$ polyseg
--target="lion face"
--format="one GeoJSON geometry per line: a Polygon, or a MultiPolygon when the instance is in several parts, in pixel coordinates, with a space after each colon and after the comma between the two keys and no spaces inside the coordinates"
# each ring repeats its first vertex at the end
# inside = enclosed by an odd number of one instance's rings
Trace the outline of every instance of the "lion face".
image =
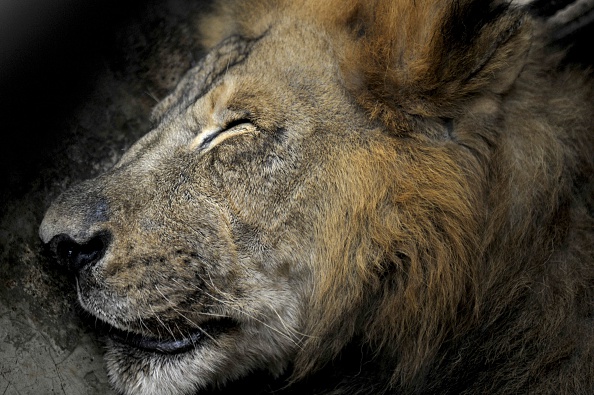
{"type": "MultiPolygon", "coordinates": [[[[500,362],[534,359],[509,342],[528,344],[534,333],[532,317],[543,316],[533,296],[552,292],[555,276],[544,272],[569,231],[571,188],[592,175],[590,91],[568,77],[552,78],[556,65],[533,40],[532,25],[525,15],[505,2],[417,0],[413,2],[307,1],[224,1],[218,14],[205,24],[205,41],[217,43],[199,65],[188,72],[172,94],[154,108],[155,128],[131,148],[110,172],[66,191],[48,210],[39,235],[75,273],[80,305],[107,328],[107,369],[113,386],[124,394],[190,394],[200,389],[221,385],[261,369],[278,376],[289,369],[292,384],[320,368],[354,344],[367,358],[353,373],[362,393],[398,388],[403,393],[427,393],[464,377],[468,393],[483,393],[494,387],[485,372],[490,369],[510,394],[522,392],[535,382],[528,372],[507,382],[505,376],[516,367],[500,362]]],[[[543,324],[547,344],[566,344],[546,337],[553,330],[543,324]]],[[[568,328],[557,328],[555,333],[579,333],[568,328]]],[[[550,357],[542,353],[543,369],[550,357]]],[[[344,393],[355,393],[349,382],[344,393]]]]}
{"type": "Polygon", "coordinates": [[[332,54],[325,52],[323,40],[304,31],[299,41],[320,49],[304,58],[304,50],[286,35],[269,33],[255,40],[234,36],[222,42],[181,83],[176,92],[161,105],[158,126],[130,149],[112,171],[67,191],[50,208],[41,227],[41,236],[45,242],[52,240],[60,254],[76,272],[79,300],[84,309],[109,326],[107,361],[109,374],[116,387],[127,393],[188,393],[202,386],[222,383],[261,366],[280,374],[299,348],[305,329],[304,317],[313,290],[312,271],[316,262],[316,232],[328,211],[322,202],[326,194],[332,193],[328,174],[347,177],[331,169],[348,150],[363,150],[364,142],[352,118],[356,110],[344,96],[332,54]],[[272,54],[287,61],[280,64],[262,62],[272,54]],[[317,81],[308,80],[310,73],[315,73],[317,81]]]}

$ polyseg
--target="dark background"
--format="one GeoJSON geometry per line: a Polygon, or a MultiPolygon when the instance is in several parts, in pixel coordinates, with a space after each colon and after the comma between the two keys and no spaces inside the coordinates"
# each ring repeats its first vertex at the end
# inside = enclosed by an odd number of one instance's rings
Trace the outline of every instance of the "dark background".
{"type": "Polygon", "coordinates": [[[101,72],[105,56],[114,58],[113,49],[116,45],[116,31],[126,25],[147,6],[147,2],[135,0],[94,2],[70,0],[2,0],[0,7],[0,108],[2,133],[0,147],[0,167],[4,179],[0,183],[9,195],[22,194],[32,179],[38,174],[40,165],[50,158],[56,147],[60,145],[65,132],[64,122],[92,92],[97,75],[101,72]]]}
{"type": "Polygon", "coordinates": [[[103,364],[101,344],[77,310],[76,295],[67,274],[48,256],[37,235],[38,227],[49,204],[60,192],[84,179],[95,176],[110,168],[132,143],[152,128],[149,119],[150,109],[173,88],[180,77],[202,55],[196,40],[196,16],[207,8],[207,0],[139,0],[93,2],[76,0],[0,0],[0,393],[7,395],[20,394],[66,394],[71,395],[110,394],[103,364]]]}

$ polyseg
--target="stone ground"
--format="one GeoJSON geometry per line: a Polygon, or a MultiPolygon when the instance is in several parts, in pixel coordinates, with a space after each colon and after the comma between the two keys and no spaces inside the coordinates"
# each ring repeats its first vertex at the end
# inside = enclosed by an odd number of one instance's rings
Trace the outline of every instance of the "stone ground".
{"type": "Polygon", "coordinates": [[[99,2],[100,6],[67,0],[57,0],[53,2],[8,0],[0,3],[0,170],[0,371],[0,395],[26,394],[109,395],[100,344],[77,310],[75,293],[67,274],[55,268],[38,239],[37,230],[45,211],[53,199],[67,187],[102,172],[114,164],[127,147],[150,129],[149,116],[151,107],[172,88],[179,77],[199,56],[192,16],[205,9],[207,1],[162,0],[128,1],[125,7],[113,0],[99,2]]]}

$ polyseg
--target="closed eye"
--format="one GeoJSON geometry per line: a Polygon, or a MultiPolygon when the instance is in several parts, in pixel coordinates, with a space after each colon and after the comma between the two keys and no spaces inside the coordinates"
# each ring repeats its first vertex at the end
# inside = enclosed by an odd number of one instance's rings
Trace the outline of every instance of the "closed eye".
{"type": "Polygon", "coordinates": [[[204,151],[209,149],[230,137],[245,133],[253,130],[253,125],[248,119],[237,119],[227,124],[223,127],[207,128],[201,131],[198,136],[194,139],[190,145],[190,150],[197,149],[200,151],[204,151]]]}

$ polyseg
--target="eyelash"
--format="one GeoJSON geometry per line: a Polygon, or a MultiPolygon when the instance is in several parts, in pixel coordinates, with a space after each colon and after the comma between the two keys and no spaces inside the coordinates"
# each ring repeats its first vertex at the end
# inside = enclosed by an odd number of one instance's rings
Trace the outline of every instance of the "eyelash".
{"type": "Polygon", "coordinates": [[[203,138],[199,138],[202,133],[198,135],[191,145],[191,149],[197,149],[200,151],[206,150],[216,138],[222,135],[227,132],[231,131],[239,126],[244,125],[254,125],[249,119],[239,118],[228,123],[222,128],[213,131],[207,134],[203,138]]]}
{"type": "Polygon", "coordinates": [[[245,124],[254,124],[248,119],[244,118],[240,118],[230,122],[223,128],[221,132],[223,131],[230,130],[240,125],[245,124]]]}

